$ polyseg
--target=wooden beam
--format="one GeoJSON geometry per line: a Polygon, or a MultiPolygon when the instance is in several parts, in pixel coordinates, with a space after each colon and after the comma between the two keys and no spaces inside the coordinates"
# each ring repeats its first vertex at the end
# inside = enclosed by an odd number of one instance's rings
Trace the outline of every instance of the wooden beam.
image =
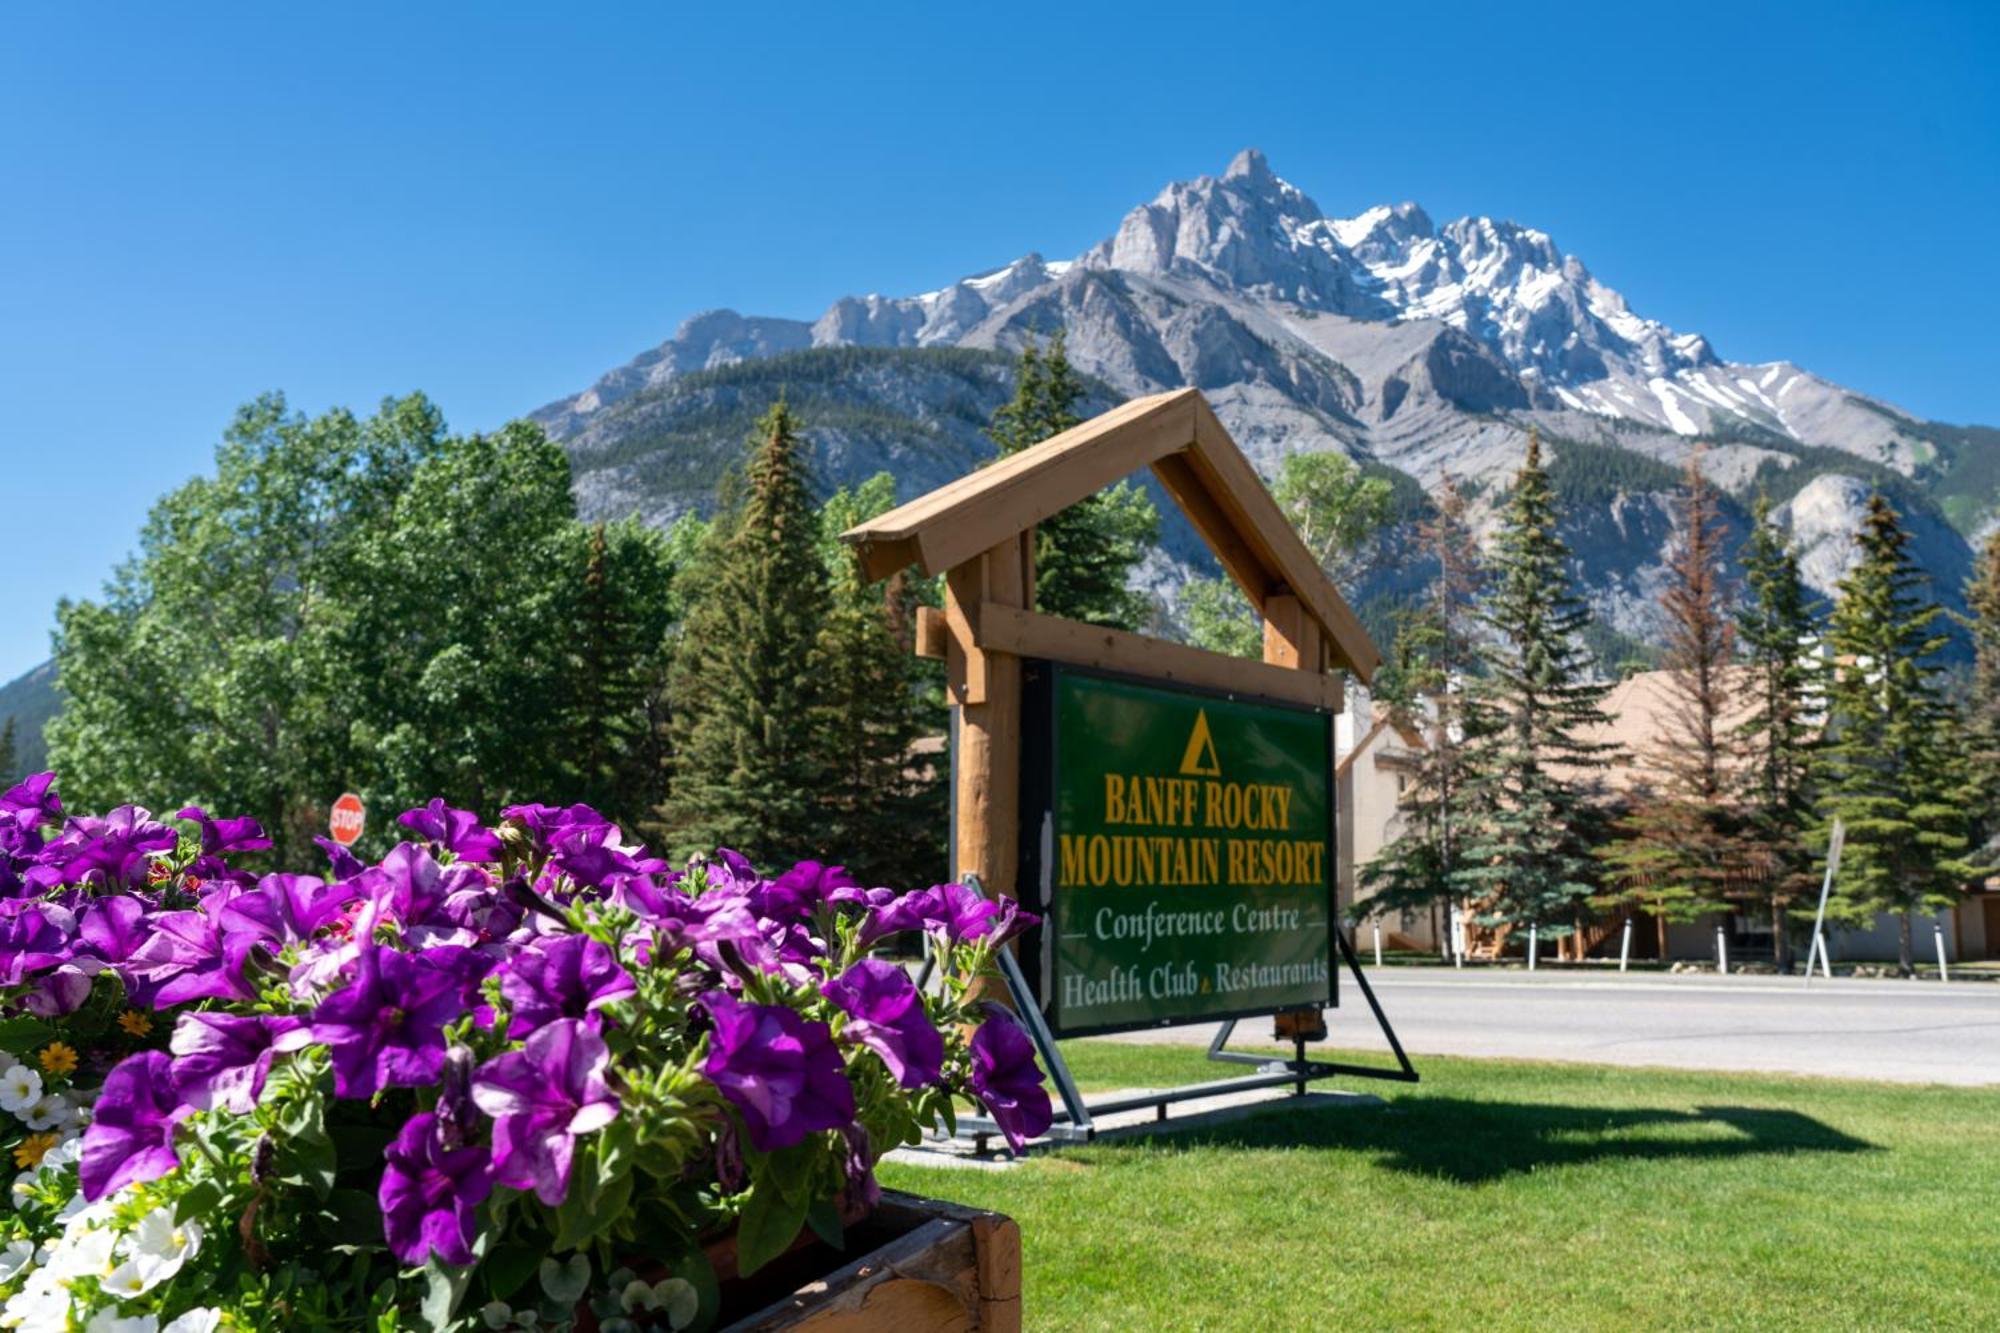
{"type": "Polygon", "coordinates": [[[1351,609],[1332,586],[1270,494],[1204,400],[1194,402],[1196,421],[1195,462],[1213,475],[1227,501],[1225,508],[1241,516],[1238,530],[1244,539],[1279,572],[1285,584],[1323,629],[1335,663],[1354,671],[1366,684],[1380,664],[1380,654],[1351,609]]]}
{"type": "Polygon", "coordinates": [[[1338,710],[1340,690],[1337,678],[1253,661],[1123,631],[1085,624],[989,603],[980,610],[976,631],[979,647],[989,653],[1041,658],[1151,678],[1159,681],[1221,690],[1338,710]]]}
{"type": "Polygon", "coordinates": [[[1279,580],[1274,571],[1239,537],[1233,520],[1210,489],[1212,482],[1194,463],[1185,450],[1162,458],[1153,463],[1154,474],[1223,566],[1260,613],[1264,599],[1279,580]]]}
{"type": "Polygon", "coordinates": [[[1172,452],[1187,448],[1193,441],[1197,390],[1187,389],[1136,400],[981,469],[842,534],[842,538],[856,547],[868,578],[879,578],[911,562],[927,575],[955,567],[1172,452]]]}
{"type": "Polygon", "coordinates": [[[960,623],[971,633],[969,645],[953,635],[949,660],[964,659],[966,688],[958,717],[955,791],[955,873],[977,873],[991,892],[1016,897],[1022,696],[1020,655],[984,640],[985,628],[991,619],[1024,614],[1022,536],[1016,533],[947,575],[948,590],[960,623]],[[983,594],[982,602],[960,601],[976,588],[983,594]],[[981,683],[977,699],[970,685],[976,679],[981,683]]]}
{"type": "Polygon", "coordinates": [[[1263,661],[1292,670],[1320,674],[1323,670],[1320,627],[1305,610],[1297,597],[1287,592],[1268,597],[1264,606],[1263,661]]]}
{"type": "Polygon", "coordinates": [[[915,631],[915,654],[920,657],[943,661],[948,655],[948,643],[950,632],[946,615],[943,609],[920,605],[916,610],[915,631]]]}

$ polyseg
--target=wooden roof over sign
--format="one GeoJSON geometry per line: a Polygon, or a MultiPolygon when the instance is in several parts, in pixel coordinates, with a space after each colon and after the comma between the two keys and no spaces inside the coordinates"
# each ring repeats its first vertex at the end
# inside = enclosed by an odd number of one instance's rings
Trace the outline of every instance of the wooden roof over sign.
{"type": "Polygon", "coordinates": [[[1259,612],[1272,597],[1289,594],[1321,629],[1329,665],[1343,667],[1368,682],[1382,659],[1374,644],[1198,390],[1184,389],[1136,400],[990,465],[841,534],[855,548],[868,578],[877,580],[913,564],[927,576],[952,569],[1148,465],[1259,612]]]}

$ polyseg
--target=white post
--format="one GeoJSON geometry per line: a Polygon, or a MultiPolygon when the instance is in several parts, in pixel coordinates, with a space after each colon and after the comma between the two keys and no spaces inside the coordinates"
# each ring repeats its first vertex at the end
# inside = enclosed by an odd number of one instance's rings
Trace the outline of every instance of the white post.
{"type": "Polygon", "coordinates": [[[1467,946],[1467,934],[1461,910],[1456,906],[1452,906],[1451,913],[1452,951],[1455,968],[1462,969],[1467,946]]]}
{"type": "MultiPolygon", "coordinates": [[[[1812,939],[1813,947],[1818,951],[1825,978],[1831,979],[1830,962],[1824,934],[1824,920],[1829,893],[1836,874],[1844,845],[1844,823],[1836,818],[1830,835],[1827,866],[1818,902],[1812,939]]],[[[1810,952],[1804,981],[1806,986],[1810,986],[1812,971],[1812,956],[1810,952]]]]}
{"type": "Polygon", "coordinates": [[[1536,970],[1538,958],[1538,924],[1531,924],[1528,951],[1528,969],[1531,973],[1536,970]]]}
{"type": "Polygon", "coordinates": [[[1934,937],[1941,982],[1949,982],[1948,970],[1946,947],[1940,923],[1934,921],[1934,937]]]}
{"type": "Polygon", "coordinates": [[[1728,975],[1728,960],[1725,928],[1719,924],[1716,929],[1716,945],[1719,975],[1728,975]]]}
{"type": "Polygon", "coordinates": [[[1379,920],[1373,926],[1373,937],[1375,965],[1379,968],[1383,965],[1382,950],[1382,939],[1379,920]]]}
{"type": "Polygon", "coordinates": [[[1627,916],[1624,921],[1621,939],[1619,969],[1621,973],[1625,973],[1628,967],[1633,925],[1631,917],[1627,916]]]}

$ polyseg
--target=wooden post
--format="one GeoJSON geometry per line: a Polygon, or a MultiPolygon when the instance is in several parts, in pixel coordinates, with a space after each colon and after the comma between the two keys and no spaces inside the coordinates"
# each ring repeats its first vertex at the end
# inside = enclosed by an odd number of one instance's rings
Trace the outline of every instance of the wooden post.
{"type": "Polygon", "coordinates": [[[1017,897],[1017,883],[1022,663],[1015,655],[981,648],[976,645],[980,607],[987,603],[1025,609],[1029,596],[1023,536],[1017,535],[947,572],[947,618],[956,631],[961,626],[971,633],[953,632],[948,649],[947,677],[959,710],[955,799],[955,868],[958,875],[977,874],[992,892],[1017,897]]]}

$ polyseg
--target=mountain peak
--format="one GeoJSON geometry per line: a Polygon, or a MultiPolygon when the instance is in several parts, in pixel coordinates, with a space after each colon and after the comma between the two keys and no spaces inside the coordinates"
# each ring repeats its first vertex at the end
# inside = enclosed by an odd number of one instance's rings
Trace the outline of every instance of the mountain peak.
{"type": "Polygon", "coordinates": [[[1221,178],[1226,182],[1241,180],[1258,187],[1269,187],[1277,184],[1278,179],[1270,169],[1264,153],[1255,147],[1246,147],[1233,158],[1221,178]]]}

